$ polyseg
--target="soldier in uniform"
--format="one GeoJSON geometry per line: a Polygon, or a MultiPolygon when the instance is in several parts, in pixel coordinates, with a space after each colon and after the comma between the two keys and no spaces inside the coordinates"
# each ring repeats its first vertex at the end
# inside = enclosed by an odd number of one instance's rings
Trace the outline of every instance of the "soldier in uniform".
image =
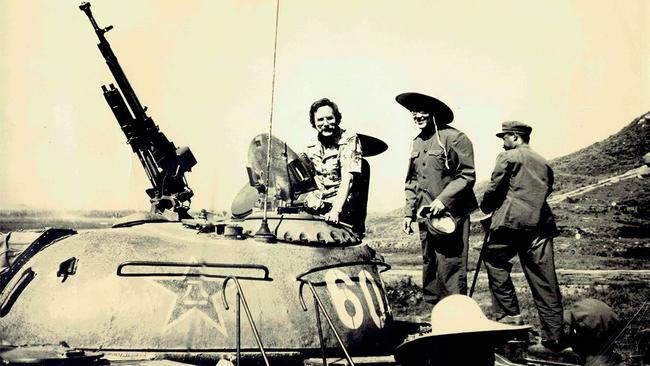
{"type": "Polygon", "coordinates": [[[425,301],[434,305],[444,297],[453,294],[465,294],[467,290],[466,278],[469,231],[469,213],[478,207],[473,190],[475,174],[472,144],[466,134],[448,125],[453,119],[453,112],[446,104],[435,98],[419,93],[404,93],[396,97],[397,102],[411,111],[415,126],[421,131],[413,140],[405,186],[406,202],[402,230],[408,234],[412,234],[412,222],[417,220],[423,253],[423,293],[425,301]],[[439,217],[447,217],[454,221],[451,230],[437,230],[435,222],[439,217]]]}
{"type": "Polygon", "coordinates": [[[621,358],[619,354],[614,351],[614,342],[618,334],[621,330],[619,318],[612,308],[603,302],[599,300],[591,298],[586,298],[578,301],[570,306],[569,309],[564,311],[564,320],[569,326],[568,342],[574,351],[580,356],[583,365],[615,366],[622,365],[621,358]]]}
{"type": "Polygon", "coordinates": [[[545,159],[530,148],[529,141],[532,127],[517,121],[508,121],[502,123],[502,132],[496,133],[497,137],[502,138],[504,151],[498,155],[490,183],[484,194],[480,209],[485,213],[493,212],[489,238],[484,249],[484,260],[487,270],[494,308],[501,322],[518,324],[522,323],[518,301],[510,275],[512,265],[510,261],[515,255],[519,256],[521,265],[530,286],[534,301],[538,311],[543,333],[542,344],[549,349],[558,350],[564,348],[561,339],[563,328],[563,308],[554,265],[553,238],[557,233],[554,218],[546,200],[553,188],[553,172],[545,159]]]}
{"type": "Polygon", "coordinates": [[[317,132],[317,136],[308,144],[305,151],[302,155],[303,159],[312,170],[318,189],[308,194],[307,205],[316,213],[325,215],[325,219],[334,223],[342,222],[352,225],[353,230],[362,237],[365,230],[365,207],[360,207],[360,197],[364,193],[359,191],[362,169],[362,155],[361,144],[357,135],[341,128],[340,125],[342,116],[336,104],[327,98],[322,98],[312,104],[309,111],[310,123],[317,132]]]}

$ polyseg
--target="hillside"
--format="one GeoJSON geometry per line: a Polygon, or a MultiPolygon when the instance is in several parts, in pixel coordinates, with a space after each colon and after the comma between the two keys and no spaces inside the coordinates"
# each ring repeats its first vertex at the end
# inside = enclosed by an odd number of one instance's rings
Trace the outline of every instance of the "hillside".
{"type": "Polygon", "coordinates": [[[610,175],[623,172],[638,167],[641,163],[643,155],[649,151],[650,139],[650,112],[634,120],[619,132],[601,141],[570,154],[553,160],[551,164],[557,173],[597,176],[610,175]]]}
{"type": "MultiPolygon", "coordinates": [[[[556,216],[563,237],[593,238],[601,245],[605,241],[617,240],[624,252],[627,247],[638,246],[636,256],[650,251],[650,177],[643,178],[634,176],[627,180],[607,179],[638,167],[642,164],[642,156],[650,150],[650,112],[633,121],[616,134],[573,153],[550,161],[556,174],[555,191],[551,196],[549,202],[558,201],[561,195],[581,187],[596,184],[593,190],[571,196],[561,201],[551,204],[556,216]]],[[[385,214],[370,214],[367,221],[368,232],[366,242],[382,250],[392,251],[407,248],[419,248],[419,242],[415,235],[407,236],[401,232],[400,225],[402,218],[402,209],[397,209],[385,214]]],[[[580,240],[573,251],[593,253],[598,252],[592,241],[580,240]]],[[[475,188],[476,195],[480,198],[487,182],[478,182],[475,188]]],[[[480,242],[480,228],[476,225],[471,229],[474,234],[473,242],[480,242]]]]}
{"type": "Polygon", "coordinates": [[[559,192],[594,182],[602,177],[619,174],[642,165],[642,156],[650,150],[650,112],[634,120],[619,132],[603,140],[568,155],[552,160],[551,164],[556,174],[556,184],[555,191],[559,192]]]}

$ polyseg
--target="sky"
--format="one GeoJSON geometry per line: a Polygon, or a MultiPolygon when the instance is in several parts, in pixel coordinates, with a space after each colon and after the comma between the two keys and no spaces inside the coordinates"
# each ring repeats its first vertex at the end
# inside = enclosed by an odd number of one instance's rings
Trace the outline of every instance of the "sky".
{"type": "MultiPolygon", "coordinates": [[[[445,101],[455,112],[453,126],[465,132],[473,142],[478,181],[488,179],[502,142],[494,136],[503,120],[520,120],[532,125],[531,146],[550,160],[602,140],[650,110],[650,4],[646,1],[557,0],[444,1],[402,0],[316,1],[280,0],[275,75],[273,66],[276,2],[268,0],[227,1],[103,0],[91,2],[93,14],[101,27],[115,26],[106,36],[142,104],[168,138],[178,146],[189,145],[199,162],[186,177],[195,193],[192,209],[228,210],[233,197],[246,182],[247,149],[254,135],[267,132],[272,119],[273,133],[298,152],[315,133],[309,124],[308,111],[312,102],[325,96],[337,102],[343,115],[341,127],[382,139],[390,146],[385,153],[368,159],[372,170],[368,211],[383,212],[403,206],[403,185],[411,140],[417,133],[409,112],[394,101],[395,95],[409,91],[425,93],[445,101]]],[[[91,209],[148,209],[148,180],[101,94],[101,85],[115,82],[96,46],[97,39],[87,17],[78,9],[79,1],[0,1],[0,208],[91,209]]]]}

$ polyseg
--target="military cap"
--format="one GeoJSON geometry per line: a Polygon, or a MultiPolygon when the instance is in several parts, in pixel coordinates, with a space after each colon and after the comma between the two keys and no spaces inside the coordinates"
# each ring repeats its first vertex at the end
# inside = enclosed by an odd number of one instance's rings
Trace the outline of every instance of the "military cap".
{"type": "Polygon", "coordinates": [[[506,121],[502,123],[502,132],[497,133],[496,136],[500,138],[509,133],[517,133],[526,135],[530,135],[532,131],[532,127],[522,122],[516,121],[506,121]]]}
{"type": "Polygon", "coordinates": [[[434,115],[437,123],[440,124],[448,124],[452,122],[454,118],[454,114],[450,107],[443,102],[433,97],[415,92],[406,92],[408,93],[403,93],[396,96],[396,101],[403,106],[412,112],[426,111],[434,115]]]}

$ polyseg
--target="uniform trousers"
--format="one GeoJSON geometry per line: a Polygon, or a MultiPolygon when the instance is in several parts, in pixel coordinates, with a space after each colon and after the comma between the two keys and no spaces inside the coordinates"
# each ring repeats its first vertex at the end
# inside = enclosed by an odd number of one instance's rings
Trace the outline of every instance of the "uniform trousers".
{"type": "Polygon", "coordinates": [[[558,340],[563,330],[563,310],[560,291],[555,270],[553,247],[553,237],[527,232],[505,229],[498,229],[490,232],[490,238],[484,250],[484,262],[486,266],[489,280],[489,285],[495,310],[499,315],[515,315],[520,313],[520,308],[510,273],[513,265],[509,262],[515,255],[519,256],[521,266],[531,290],[534,302],[538,311],[544,339],[553,340],[558,340]]]}
{"type": "Polygon", "coordinates": [[[446,296],[453,294],[467,294],[467,261],[469,237],[469,216],[465,215],[459,219],[455,232],[448,234],[433,234],[428,231],[425,223],[418,218],[418,225],[423,255],[423,298],[426,302],[434,305],[446,296]]]}

